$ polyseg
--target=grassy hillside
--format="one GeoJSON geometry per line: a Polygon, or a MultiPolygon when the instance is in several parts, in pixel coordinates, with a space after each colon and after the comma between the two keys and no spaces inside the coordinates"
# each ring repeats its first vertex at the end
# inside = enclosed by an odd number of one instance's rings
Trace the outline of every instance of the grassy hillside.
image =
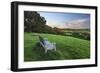
{"type": "Polygon", "coordinates": [[[68,36],[55,35],[51,34],[46,34],[30,33],[25,33],[24,36],[24,61],[38,61],[53,60],[62,60],[77,59],[85,59],[90,57],[90,41],[76,38],[68,36]],[[56,43],[57,51],[53,51],[53,50],[51,51],[47,51],[49,52],[45,53],[43,48],[42,47],[41,45],[40,47],[39,40],[38,36],[34,36],[36,35],[41,35],[42,37],[49,38],[47,39],[51,42],[55,42],[56,43]]]}

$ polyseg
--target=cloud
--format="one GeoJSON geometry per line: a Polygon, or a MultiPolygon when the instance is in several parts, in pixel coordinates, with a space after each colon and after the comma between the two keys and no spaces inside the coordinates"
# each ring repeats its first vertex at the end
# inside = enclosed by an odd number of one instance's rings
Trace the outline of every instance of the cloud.
{"type": "Polygon", "coordinates": [[[53,28],[55,27],[60,28],[68,28],[77,29],[81,29],[90,28],[90,21],[87,17],[86,19],[80,19],[69,21],[64,22],[60,23],[56,22],[47,21],[47,25],[48,25],[53,28]]]}
{"type": "Polygon", "coordinates": [[[53,28],[55,27],[60,28],[66,28],[66,25],[64,23],[60,23],[47,21],[46,25],[47,25],[53,28]]]}
{"type": "Polygon", "coordinates": [[[78,20],[74,20],[66,22],[65,23],[66,27],[69,28],[79,29],[90,28],[90,20],[88,19],[76,19],[78,20]]]}

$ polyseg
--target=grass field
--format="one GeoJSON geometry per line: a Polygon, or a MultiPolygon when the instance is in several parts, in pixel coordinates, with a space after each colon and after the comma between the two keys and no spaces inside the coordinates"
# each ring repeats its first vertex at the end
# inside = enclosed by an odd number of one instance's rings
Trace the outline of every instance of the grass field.
{"type": "Polygon", "coordinates": [[[89,40],[85,40],[72,37],[68,36],[64,36],[58,35],[48,34],[28,33],[25,32],[24,35],[24,61],[40,61],[55,60],[63,60],[78,59],[85,59],[90,58],[90,42],[89,40]],[[41,45],[40,47],[39,40],[38,36],[34,36],[36,35],[41,35],[42,37],[49,38],[47,39],[51,42],[55,42],[56,43],[57,51],[53,51],[53,50],[51,51],[47,51],[49,52],[45,53],[43,48],[42,47],[41,45]]]}

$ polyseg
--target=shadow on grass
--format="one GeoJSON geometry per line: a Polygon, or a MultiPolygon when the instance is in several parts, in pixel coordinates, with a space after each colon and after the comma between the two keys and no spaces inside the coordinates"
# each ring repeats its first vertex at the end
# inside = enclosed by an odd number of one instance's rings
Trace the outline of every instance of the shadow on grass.
{"type": "Polygon", "coordinates": [[[51,50],[49,50],[46,54],[44,48],[39,44],[41,43],[35,43],[37,44],[33,46],[32,53],[32,58],[31,56],[32,60],[30,61],[44,61],[57,60],[65,60],[76,59],[80,59],[89,58],[87,57],[82,55],[81,52],[75,50],[74,51],[72,47],[68,46],[65,47],[67,48],[57,48],[57,51],[51,50]]]}
{"type": "Polygon", "coordinates": [[[41,43],[37,43],[34,47],[33,45],[33,51],[35,56],[38,57],[35,59],[39,61],[50,60],[55,60],[60,59],[60,55],[57,51],[51,50],[49,50],[46,54],[44,48],[39,44],[41,43]]]}

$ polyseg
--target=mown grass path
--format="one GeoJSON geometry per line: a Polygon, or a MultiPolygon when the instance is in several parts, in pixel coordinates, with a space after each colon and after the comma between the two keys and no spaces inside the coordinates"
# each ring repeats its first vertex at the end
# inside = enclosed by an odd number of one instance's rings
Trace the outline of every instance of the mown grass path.
{"type": "Polygon", "coordinates": [[[85,59],[90,58],[90,41],[76,38],[68,36],[55,35],[51,34],[46,34],[30,33],[25,33],[24,36],[24,61],[38,61],[53,60],[62,60],[77,59],[85,59]],[[49,51],[45,54],[44,50],[40,44],[39,45],[39,40],[38,36],[35,35],[40,35],[44,38],[49,38],[47,39],[51,42],[55,42],[56,43],[57,51],[49,51]]]}

